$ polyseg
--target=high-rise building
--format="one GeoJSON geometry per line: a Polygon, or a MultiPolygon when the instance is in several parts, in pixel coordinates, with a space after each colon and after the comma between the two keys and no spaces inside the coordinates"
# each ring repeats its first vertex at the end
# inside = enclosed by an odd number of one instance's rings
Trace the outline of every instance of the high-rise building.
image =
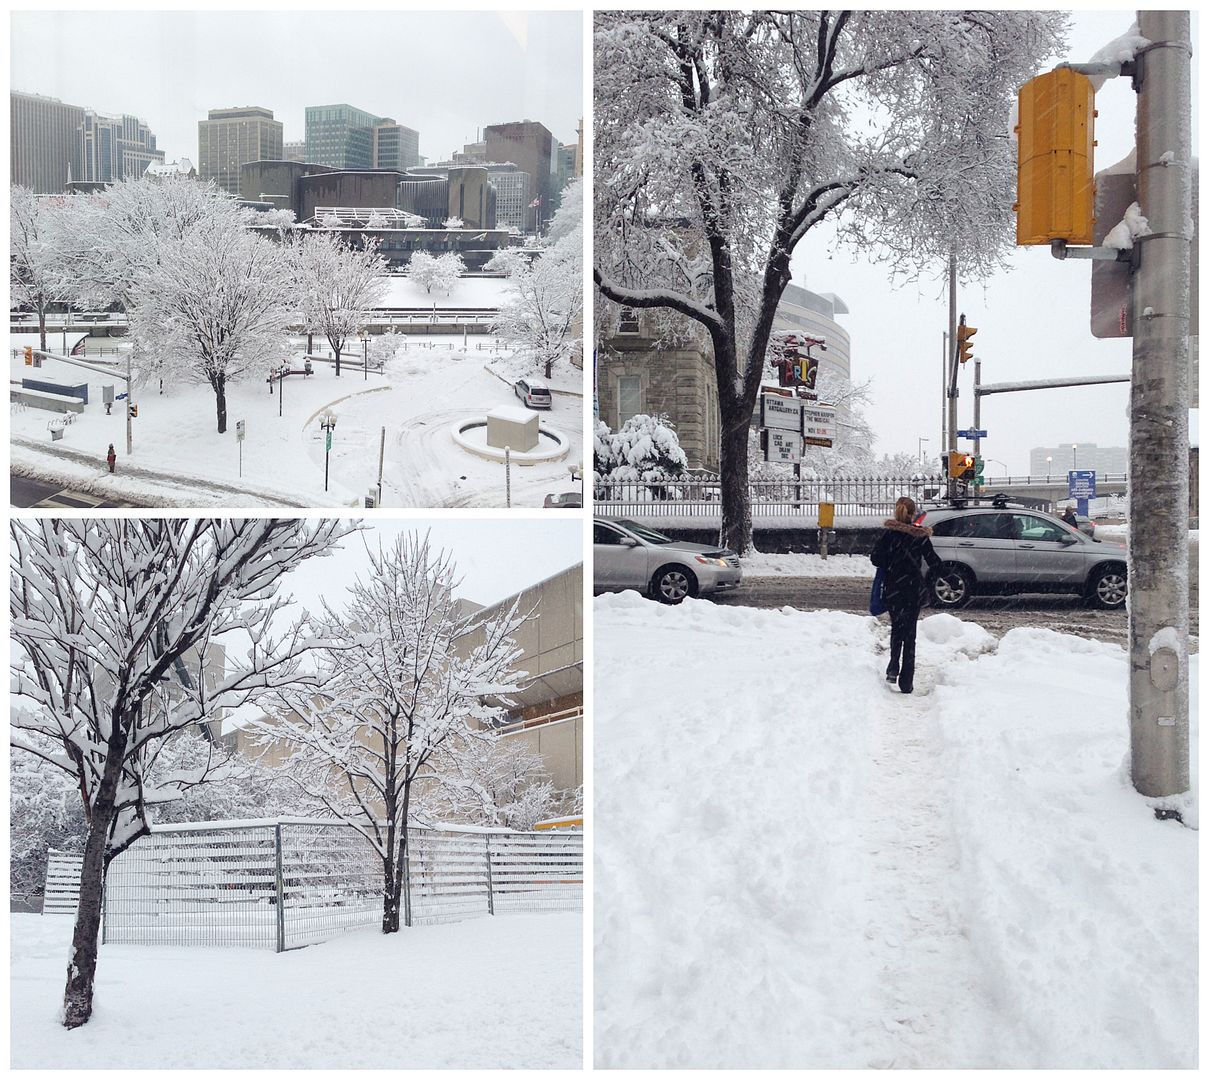
{"type": "Polygon", "coordinates": [[[514,163],[485,163],[491,183],[497,194],[497,228],[514,228],[524,232],[526,220],[532,222],[533,214],[528,208],[533,198],[531,177],[514,163]]]}
{"type": "Polygon", "coordinates": [[[63,103],[57,99],[13,90],[10,94],[10,179],[12,183],[27,187],[38,193],[63,193],[69,179],[78,179],[81,167],[79,129],[86,113],[83,107],[63,103]]]}
{"type": "Polygon", "coordinates": [[[385,118],[373,126],[373,168],[403,171],[420,166],[419,143],[419,135],[418,131],[397,123],[392,118],[385,118]]]}
{"type": "Polygon", "coordinates": [[[232,194],[239,194],[240,166],[251,161],[282,159],[283,127],[281,122],[274,120],[272,110],[260,106],[209,110],[208,119],[198,122],[199,148],[198,173],[202,181],[214,181],[218,187],[232,194]]]}
{"type": "Polygon", "coordinates": [[[87,109],[78,130],[80,173],[73,172],[73,179],[89,183],[109,183],[128,178],[137,178],[143,175],[150,165],[164,163],[164,151],[156,149],[156,139],[146,123],[133,116],[125,115],[119,118],[105,117],[87,109]]]}
{"type": "Polygon", "coordinates": [[[496,162],[512,162],[530,176],[534,197],[540,201],[535,214],[530,212],[525,228],[533,229],[535,220],[547,221],[552,209],[552,198],[557,172],[556,143],[551,133],[540,122],[522,121],[488,126],[483,130],[487,161],[496,162]]]}
{"type": "Polygon", "coordinates": [[[306,144],[305,140],[283,142],[282,159],[287,161],[306,162],[306,144]]]}
{"type": "Polygon", "coordinates": [[[373,168],[373,128],[384,119],[346,104],[335,104],[322,106],[307,107],[305,113],[306,161],[341,169],[368,170],[373,168]]]}

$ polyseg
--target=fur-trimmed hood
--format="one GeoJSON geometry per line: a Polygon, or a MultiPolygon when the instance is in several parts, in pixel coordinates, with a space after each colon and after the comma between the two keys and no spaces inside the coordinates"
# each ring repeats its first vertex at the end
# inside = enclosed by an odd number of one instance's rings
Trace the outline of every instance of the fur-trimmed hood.
{"type": "Polygon", "coordinates": [[[900,522],[896,520],[886,520],[884,524],[886,528],[909,536],[916,537],[930,538],[932,534],[931,528],[924,526],[918,526],[900,522]]]}

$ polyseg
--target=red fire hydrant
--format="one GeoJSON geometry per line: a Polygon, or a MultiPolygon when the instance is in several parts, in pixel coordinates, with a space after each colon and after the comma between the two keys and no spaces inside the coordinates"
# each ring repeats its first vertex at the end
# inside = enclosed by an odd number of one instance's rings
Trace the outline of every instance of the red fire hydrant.
{"type": "Polygon", "coordinates": [[[106,458],[111,475],[114,471],[116,459],[116,453],[113,444],[109,444],[108,451],[106,458]]]}

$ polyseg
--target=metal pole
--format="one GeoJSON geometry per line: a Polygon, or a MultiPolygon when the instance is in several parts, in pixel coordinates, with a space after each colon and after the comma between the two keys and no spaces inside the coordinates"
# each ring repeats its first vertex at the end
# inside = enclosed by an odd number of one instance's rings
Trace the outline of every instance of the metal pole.
{"type": "Polygon", "coordinates": [[[330,450],[330,442],[331,436],[329,431],[325,437],[325,494],[328,490],[329,480],[330,450]]]}
{"type": "Polygon", "coordinates": [[[949,258],[949,332],[947,342],[947,365],[946,369],[947,377],[946,393],[947,397],[947,450],[954,453],[957,449],[957,400],[956,377],[957,353],[957,266],[955,250],[951,250],[949,258]]]}
{"type": "Polygon", "coordinates": [[[283,369],[279,377],[279,387],[278,391],[279,403],[279,418],[283,416],[283,405],[284,383],[285,373],[283,369]]]}
{"type": "Polygon", "coordinates": [[[276,866],[275,870],[276,886],[277,932],[276,952],[285,952],[284,890],[283,860],[282,851],[282,827],[279,822],[275,827],[275,852],[276,866]]]}
{"type": "MultiPolygon", "coordinates": [[[[973,426],[976,433],[980,430],[980,410],[981,396],[978,391],[981,384],[981,361],[975,358],[974,391],[974,400],[973,411],[974,417],[973,426]]],[[[975,434],[973,452],[976,457],[980,455],[980,438],[975,434]]]]}
{"type": "Polygon", "coordinates": [[[493,889],[493,882],[491,861],[490,834],[485,836],[486,845],[486,864],[487,896],[488,910],[489,914],[494,915],[493,889]]]}
{"type": "Polygon", "coordinates": [[[506,489],[506,507],[510,508],[511,504],[510,469],[510,446],[505,446],[505,453],[506,489]]]}
{"type": "Polygon", "coordinates": [[[368,342],[368,336],[363,339],[363,381],[367,381],[368,375],[368,356],[367,352],[368,342]]]}
{"type": "Polygon", "coordinates": [[[1130,415],[1129,609],[1131,772],[1133,784],[1143,796],[1172,796],[1189,790],[1188,553],[1189,442],[1188,421],[1188,337],[1190,325],[1191,175],[1190,12],[1139,10],[1139,31],[1151,42],[1138,56],[1140,71],[1137,116],[1137,189],[1139,206],[1152,234],[1136,239],[1137,269],[1132,280],[1133,352],[1130,415]]]}
{"type": "Polygon", "coordinates": [[[126,376],[127,388],[126,428],[127,440],[127,452],[128,456],[132,454],[132,420],[131,413],[132,395],[131,362],[130,350],[127,350],[126,376]]]}
{"type": "Polygon", "coordinates": [[[411,842],[410,835],[405,832],[405,839],[403,857],[403,885],[404,907],[404,921],[406,926],[412,926],[412,908],[410,890],[410,870],[411,842]]]}
{"type": "Polygon", "coordinates": [[[380,436],[379,470],[378,474],[377,495],[377,504],[380,508],[382,503],[382,487],[384,460],[385,428],[386,427],[382,426],[380,436]]]}
{"type": "Polygon", "coordinates": [[[948,444],[947,402],[948,366],[948,335],[946,331],[942,336],[942,392],[941,401],[942,433],[939,443],[940,451],[942,455],[948,444]]]}

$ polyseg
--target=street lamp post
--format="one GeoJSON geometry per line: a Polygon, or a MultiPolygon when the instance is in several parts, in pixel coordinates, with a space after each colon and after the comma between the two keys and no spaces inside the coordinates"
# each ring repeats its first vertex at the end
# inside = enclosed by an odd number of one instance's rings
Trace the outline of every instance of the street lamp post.
{"type": "Polygon", "coordinates": [[[279,418],[283,416],[283,402],[284,380],[289,370],[289,361],[283,361],[279,374],[279,386],[278,390],[279,404],[279,418]]]}
{"type": "Polygon", "coordinates": [[[1052,460],[1052,455],[1047,455],[1046,459],[1047,467],[1047,483],[1050,479],[1052,460]]]}
{"type": "Polygon", "coordinates": [[[325,434],[325,492],[328,492],[329,480],[330,449],[332,445],[333,435],[337,422],[337,416],[329,410],[321,420],[320,425],[325,434]]]}
{"type": "Polygon", "coordinates": [[[1072,471],[1077,471],[1077,444],[1072,444],[1072,471]]]}
{"type": "Polygon", "coordinates": [[[361,340],[363,347],[363,381],[367,381],[368,373],[368,341],[369,339],[368,332],[362,332],[361,340]]]}
{"type": "Polygon", "coordinates": [[[917,437],[917,457],[921,465],[925,462],[922,453],[922,442],[930,441],[929,437],[917,437]]]}

